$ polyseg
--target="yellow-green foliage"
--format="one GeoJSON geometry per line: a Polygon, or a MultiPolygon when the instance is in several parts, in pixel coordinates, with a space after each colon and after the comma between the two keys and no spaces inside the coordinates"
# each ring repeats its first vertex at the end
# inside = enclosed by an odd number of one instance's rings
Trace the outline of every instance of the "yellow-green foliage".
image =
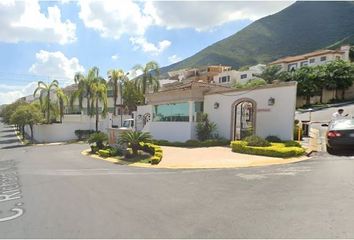
{"type": "Polygon", "coordinates": [[[151,160],[151,164],[158,164],[161,160],[163,156],[163,152],[160,146],[154,144],[141,142],[139,144],[140,149],[153,155],[150,160],[151,160]]]}
{"type": "Polygon", "coordinates": [[[110,156],[110,151],[109,150],[105,150],[101,149],[102,150],[98,150],[98,155],[105,158],[110,156]]]}
{"type": "Polygon", "coordinates": [[[231,144],[232,151],[240,153],[250,154],[254,155],[258,155],[274,157],[286,158],[300,156],[304,155],[305,151],[303,148],[299,147],[288,147],[283,143],[271,143],[271,146],[265,147],[259,147],[247,146],[247,142],[243,141],[232,141],[231,144]]]}

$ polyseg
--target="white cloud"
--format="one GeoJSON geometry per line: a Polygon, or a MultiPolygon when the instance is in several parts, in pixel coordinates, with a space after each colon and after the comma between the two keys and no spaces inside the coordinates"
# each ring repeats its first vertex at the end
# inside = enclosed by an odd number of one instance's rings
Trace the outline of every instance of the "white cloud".
{"type": "Polygon", "coordinates": [[[175,63],[181,61],[181,58],[176,55],[171,55],[173,56],[169,56],[168,59],[169,63],[175,63]]]}
{"type": "Polygon", "coordinates": [[[224,1],[153,1],[145,3],[144,13],[154,19],[153,24],[166,27],[167,29],[180,28],[193,28],[199,31],[208,30],[228,22],[244,19],[255,20],[260,18],[277,12],[293,3],[295,1],[224,1]]]}
{"type": "Polygon", "coordinates": [[[115,61],[120,57],[116,54],[115,54],[111,56],[111,59],[115,61]]]}
{"type": "Polygon", "coordinates": [[[0,41],[5,42],[16,43],[22,41],[27,41],[50,42],[64,44],[72,42],[76,40],[75,30],[76,32],[76,25],[69,20],[63,21],[61,19],[61,12],[57,6],[47,8],[48,12],[47,16],[40,11],[40,6],[38,0],[24,1],[7,0],[5,1],[0,1],[0,41]]]}
{"type": "Polygon", "coordinates": [[[171,42],[167,40],[160,41],[157,45],[147,41],[144,37],[131,37],[130,40],[131,42],[134,46],[134,50],[141,49],[143,52],[150,53],[153,55],[157,55],[161,53],[168,48],[171,44],[171,42]]]}
{"type": "Polygon", "coordinates": [[[36,62],[29,68],[29,72],[35,74],[44,76],[48,76],[60,80],[65,84],[72,83],[74,76],[76,72],[82,72],[86,69],[80,64],[78,59],[74,57],[69,59],[63,53],[59,51],[55,52],[51,52],[40,50],[36,55],[36,62]]]}
{"type": "Polygon", "coordinates": [[[21,86],[17,85],[0,85],[0,104],[7,104],[11,103],[20,98],[24,96],[32,95],[34,91],[37,86],[37,82],[32,82],[24,86],[22,84],[21,86]]]}
{"type": "Polygon", "coordinates": [[[91,28],[99,32],[102,37],[108,37],[118,39],[124,34],[135,35],[143,35],[146,29],[151,23],[152,19],[148,16],[144,15],[138,4],[129,0],[120,1],[112,0],[101,1],[87,0],[80,0],[79,3],[80,9],[79,16],[87,28],[91,28]]]}

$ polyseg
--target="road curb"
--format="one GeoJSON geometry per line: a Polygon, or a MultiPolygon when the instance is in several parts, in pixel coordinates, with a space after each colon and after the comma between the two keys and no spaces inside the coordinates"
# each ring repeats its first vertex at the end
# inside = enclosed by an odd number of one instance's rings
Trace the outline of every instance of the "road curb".
{"type": "Polygon", "coordinates": [[[264,163],[251,163],[247,165],[238,164],[230,165],[208,166],[168,166],[154,165],[142,163],[133,163],[122,160],[120,160],[111,157],[103,158],[95,154],[90,154],[91,149],[86,149],[81,152],[82,155],[90,157],[98,160],[102,160],[108,162],[116,164],[121,165],[132,167],[148,168],[153,169],[182,169],[180,170],[187,169],[227,169],[238,168],[259,167],[277,165],[290,164],[305,161],[310,159],[312,158],[306,155],[301,157],[296,158],[284,159],[280,159],[279,161],[264,163]]]}

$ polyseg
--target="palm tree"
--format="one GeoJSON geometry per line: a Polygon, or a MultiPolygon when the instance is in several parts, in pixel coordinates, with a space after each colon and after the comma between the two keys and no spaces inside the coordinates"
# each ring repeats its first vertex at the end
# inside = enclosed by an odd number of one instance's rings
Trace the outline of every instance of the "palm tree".
{"type": "Polygon", "coordinates": [[[101,115],[103,117],[105,117],[107,113],[108,108],[107,107],[107,84],[105,80],[103,78],[99,77],[99,74],[98,69],[90,69],[96,72],[92,73],[90,70],[88,75],[92,74],[91,79],[90,89],[91,91],[91,109],[96,111],[91,111],[90,116],[91,116],[95,115],[96,119],[96,132],[98,132],[99,112],[99,102],[101,102],[103,106],[102,108],[101,115]]]}
{"type": "Polygon", "coordinates": [[[78,99],[79,103],[79,107],[80,111],[81,111],[83,107],[82,104],[83,100],[85,97],[86,96],[87,84],[85,77],[82,73],[78,72],[77,72],[74,77],[74,81],[76,85],[77,83],[78,88],[77,90],[73,92],[70,96],[70,104],[71,108],[72,108],[76,99],[78,99]]]}
{"type": "Polygon", "coordinates": [[[146,132],[134,131],[124,131],[126,132],[122,132],[119,138],[118,143],[123,145],[127,145],[131,147],[132,149],[133,155],[136,156],[138,155],[139,145],[140,142],[146,142],[150,140],[151,139],[151,135],[150,134],[146,132]]]}
{"type": "Polygon", "coordinates": [[[61,88],[57,88],[55,92],[58,100],[59,110],[60,121],[62,124],[63,115],[64,117],[64,109],[66,104],[67,106],[68,102],[68,98],[65,94],[61,88]]]}
{"type": "Polygon", "coordinates": [[[53,80],[49,85],[40,80],[38,83],[38,85],[34,92],[33,96],[35,97],[38,91],[40,93],[39,97],[40,101],[40,104],[42,107],[47,113],[47,123],[50,123],[50,111],[53,106],[50,101],[50,94],[52,90],[59,88],[59,83],[57,80],[53,80]]]}
{"type": "Polygon", "coordinates": [[[140,88],[144,96],[148,89],[152,89],[154,92],[158,91],[159,87],[160,87],[159,80],[159,76],[160,72],[158,63],[154,61],[151,61],[147,63],[146,62],[145,66],[139,65],[137,65],[133,68],[135,72],[140,71],[142,71],[142,75],[138,77],[140,85],[140,88]]]}
{"type": "Polygon", "coordinates": [[[113,115],[116,116],[117,114],[116,109],[116,105],[118,94],[118,82],[120,83],[119,85],[120,95],[122,92],[122,82],[125,75],[123,70],[119,69],[112,69],[107,72],[108,77],[109,81],[108,83],[113,87],[113,102],[114,110],[113,115]]]}

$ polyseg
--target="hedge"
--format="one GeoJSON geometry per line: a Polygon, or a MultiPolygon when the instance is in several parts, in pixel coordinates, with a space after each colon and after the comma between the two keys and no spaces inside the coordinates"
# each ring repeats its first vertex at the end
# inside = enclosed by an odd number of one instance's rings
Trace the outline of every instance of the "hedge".
{"type": "Polygon", "coordinates": [[[249,154],[273,157],[286,158],[301,156],[305,154],[305,150],[304,149],[300,147],[296,147],[292,146],[288,147],[283,143],[271,143],[271,146],[267,147],[259,147],[247,146],[247,142],[243,141],[232,141],[230,145],[232,149],[233,152],[249,154]]]}
{"type": "Polygon", "coordinates": [[[152,156],[150,159],[151,164],[158,164],[162,159],[163,155],[163,151],[160,146],[151,143],[147,143],[141,142],[140,144],[139,142],[140,149],[152,155],[152,156]]]}
{"type": "Polygon", "coordinates": [[[102,150],[98,150],[98,155],[105,158],[112,156],[111,155],[110,151],[108,149],[106,150],[100,149],[102,150]]]}
{"type": "Polygon", "coordinates": [[[152,143],[155,144],[162,146],[166,146],[183,147],[191,147],[189,148],[198,147],[204,147],[221,146],[225,146],[230,144],[230,140],[224,139],[210,139],[203,141],[193,140],[189,140],[185,142],[170,142],[166,140],[152,140],[152,143]]]}

